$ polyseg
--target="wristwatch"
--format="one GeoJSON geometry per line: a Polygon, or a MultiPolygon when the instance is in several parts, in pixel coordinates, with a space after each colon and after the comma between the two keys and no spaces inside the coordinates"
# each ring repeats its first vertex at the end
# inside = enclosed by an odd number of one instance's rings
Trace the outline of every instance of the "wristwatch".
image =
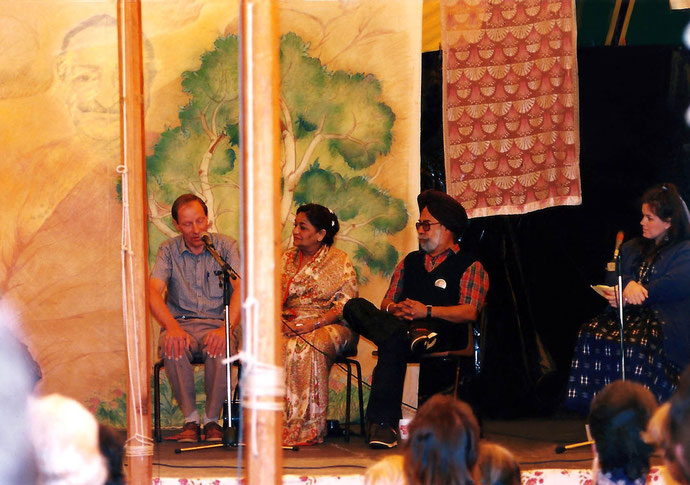
{"type": "Polygon", "coordinates": [[[430,305],[426,305],[427,311],[427,317],[428,319],[432,318],[432,306],[430,305]]]}

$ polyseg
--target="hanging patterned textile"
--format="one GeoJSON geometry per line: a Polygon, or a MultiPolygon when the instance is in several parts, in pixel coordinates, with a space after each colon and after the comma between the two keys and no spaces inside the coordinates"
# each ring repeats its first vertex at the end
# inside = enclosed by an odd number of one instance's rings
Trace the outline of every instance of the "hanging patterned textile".
{"type": "Polygon", "coordinates": [[[471,217],[505,214],[520,214],[557,205],[576,205],[581,203],[579,160],[579,126],[574,0],[441,0],[444,87],[443,100],[445,157],[447,192],[461,202],[471,217]]]}

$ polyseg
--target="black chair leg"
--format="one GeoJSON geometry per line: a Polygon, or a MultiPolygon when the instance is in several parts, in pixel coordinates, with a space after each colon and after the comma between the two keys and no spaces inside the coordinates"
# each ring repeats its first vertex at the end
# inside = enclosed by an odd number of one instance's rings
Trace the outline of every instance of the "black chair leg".
{"type": "Polygon", "coordinates": [[[352,366],[354,366],[356,374],[358,394],[360,423],[361,435],[366,439],[365,431],[363,394],[362,375],[361,364],[356,360],[342,356],[336,361],[347,366],[347,376],[345,426],[344,438],[347,443],[350,439],[352,392],[352,379],[353,375],[352,366]]]}
{"type": "Polygon", "coordinates": [[[453,395],[456,399],[458,395],[459,382],[460,378],[461,363],[458,359],[458,361],[456,361],[456,372],[454,385],[453,394],[453,395]]]}
{"type": "Polygon", "coordinates": [[[162,440],[161,431],[161,422],[160,415],[161,411],[160,396],[160,370],[162,366],[162,362],[157,362],[154,366],[154,405],[153,409],[154,415],[154,441],[159,444],[162,440]]]}
{"type": "Polygon", "coordinates": [[[364,410],[363,399],[363,390],[362,377],[361,364],[356,360],[352,360],[356,368],[359,399],[360,428],[362,437],[366,439],[365,428],[364,410]]]}
{"type": "Polygon", "coordinates": [[[345,441],[349,443],[350,437],[350,422],[351,390],[351,379],[352,375],[351,366],[352,360],[346,358],[345,362],[347,366],[347,378],[346,401],[346,414],[345,437],[345,441]]]}

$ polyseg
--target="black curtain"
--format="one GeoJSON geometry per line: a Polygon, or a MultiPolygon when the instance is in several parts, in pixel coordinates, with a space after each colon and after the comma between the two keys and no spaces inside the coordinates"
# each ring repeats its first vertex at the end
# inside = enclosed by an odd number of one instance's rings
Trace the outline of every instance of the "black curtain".
{"type": "MultiPolygon", "coordinates": [[[[544,209],[524,215],[474,218],[463,238],[463,247],[480,255],[492,281],[486,308],[487,325],[483,337],[484,358],[481,382],[482,409],[489,416],[509,417],[548,413],[560,408],[577,331],[583,322],[604,309],[605,301],[590,289],[588,285],[603,282],[605,264],[611,257],[617,231],[624,230],[626,239],[640,235],[640,196],[647,187],[659,182],[674,182],[685,198],[690,195],[690,132],[684,118],[690,99],[690,57],[685,49],[674,46],[634,47],[587,47],[578,49],[580,108],[582,206],[544,209]]],[[[423,54],[421,150],[421,187],[445,190],[441,100],[441,54],[437,51],[423,54]]]]}

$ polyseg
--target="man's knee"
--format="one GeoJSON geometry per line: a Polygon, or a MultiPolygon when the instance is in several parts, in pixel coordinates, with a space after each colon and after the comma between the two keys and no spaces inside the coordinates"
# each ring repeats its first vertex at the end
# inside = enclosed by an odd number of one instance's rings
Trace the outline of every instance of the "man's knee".
{"type": "Polygon", "coordinates": [[[225,363],[224,364],[225,357],[224,355],[215,357],[212,357],[207,354],[205,354],[204,363],[205,366],[210,367],[214,367],[219,369],[222,368],[224,369],[225,363]]]}
{"type": "Polygon", "coordinates": [[[358,326],[366,324],[369,318],[374,312],[378,310],[372,303],[365,299],[357,297],[349,300],[345,305],[343,311],[343,316],[350,325],[358,326]]]}
{"type": "Polygon", "coordinates": [[[358,316],[361,312],[361,308],[364,303],[369,303],[368,301],[362,298],[356,297],[348,300],[344,306],[343,311],[343,315],[346,319],[358,316]]]}

